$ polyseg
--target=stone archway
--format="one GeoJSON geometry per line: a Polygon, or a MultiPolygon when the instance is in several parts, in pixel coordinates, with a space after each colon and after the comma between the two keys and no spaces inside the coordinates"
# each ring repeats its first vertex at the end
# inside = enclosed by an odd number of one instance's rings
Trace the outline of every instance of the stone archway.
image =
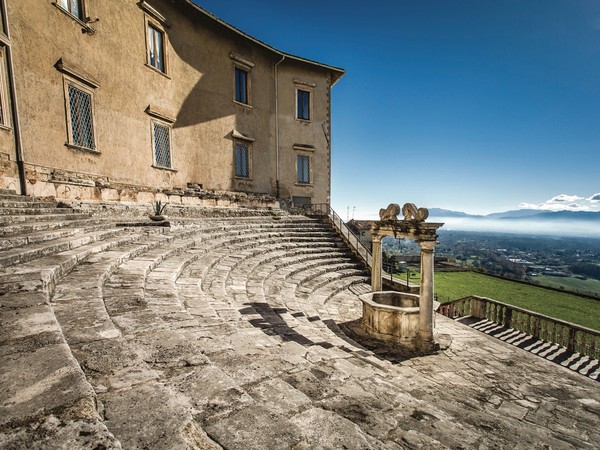
{"type": "Polygon", "coordinates": [[[383,237],[405,238],[414,240],[420,246],[421,262],[421,273],[419,303],[419,321],[418,346],[421,351],[429,352],[435,349],[433,322],[434,270],[434,254],[437,243],[437,229],[441,227],[444,223],[425,223],[429,211],[425,208],[417,208],[413,203],[407,203],[402,207],[403,221],[397,218],[401,208],[396,204],[390,204],[387,209],[380,209],[380,221],[373,222],[371,229],[372,245],[372,260],[371,285],[373,292],[382,291],[382,252],[381,241],[383,237]]]}

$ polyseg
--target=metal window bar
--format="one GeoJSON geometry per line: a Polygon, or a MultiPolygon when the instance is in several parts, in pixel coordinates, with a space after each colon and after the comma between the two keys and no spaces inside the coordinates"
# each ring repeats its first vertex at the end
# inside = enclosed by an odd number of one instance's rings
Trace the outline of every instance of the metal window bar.
{"type": "Polygon", "coordinates": [[[298,183],[309,184],[310,182],[310,157],[305,155],[298,155],[297,160],[297,177],[298,183]]]}
{"type": "Polygon", "coordinates": [[[236,143],[235,148],[235,176],[240,177],[249,178],[249,159],[248,148],[246,144],[236,143]]]}
{"type": "Polygon", "coordinates": [[[71,125],[72,144],[89,149],[95,149],[95,144],[93,127],[91,95],[71,85],[68,86],[69,100],[69,105],[71,125]]]}
{"type": "Polygon", "coordinates": [[[170,129],[166,126],[155,123],[153,125],[154,143],[155,162],[157,166],[171,168],[170,135],[170,129]]]}

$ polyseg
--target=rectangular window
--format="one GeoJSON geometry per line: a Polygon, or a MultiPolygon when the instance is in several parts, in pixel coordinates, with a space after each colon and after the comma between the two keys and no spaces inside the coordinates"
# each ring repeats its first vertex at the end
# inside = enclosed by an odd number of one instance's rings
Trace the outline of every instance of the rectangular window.
{"type": "Polygon", "coordinates": [[[164,57],[165,53],[164,48],[164,33],[152,24],[148,23],[147,27],[148,51],[148,64],[161,72],[165,73],[165,62],[164,57]]]}
{"type": "Polygon", "coordinates": [[[155,165],[164,168],[171,168],[171,156],[170,133],[170,127],[154,122],[152,122],[153,130],[153,142],[155,165]]]}
{"type": "Polygon", "coordinates": [[[310,93],[311,92],[299,89],[297,91],[297,118],[304,120],[310,120],[310,93]]]}
{"type": "Polygon", "coordinates": [[[69,83],[67,86],[68,102],[68,114],[70,133],[70,144],[86,149],[95,150],[95,141],[93,123],[92,98],[92,94],[80,89],[69,83]]]}
{"type": "Polygon", "coordinates": [[[297,182],[300,184],[310,184],[310,156],[304,155],[297,155],[297,182]]]}
{"type": "Polygon", "coordinates": [[[250,178],[249,161],[249,152],[248,145],[240,142],[235,142],[235,177],[250,178]]]}
{"type": "Polygon", "coordinates": [[[4,2],[0,1],[0,32],[4,34],[6,34],[5,25],[5,21],[3,7],[3,3],[4,2]]]}
{"type": "Polygon", "coordinates": [[[83,20],[83,10],[81,0],[57,0],[57,4],[66,11],[78,19],[83,20]]]}
{"type": "Polygon", "coordinates": [[[9,112],[8,114],[7,100],[8,96],[7,95],[5,77],[6,69],[5,71],[6,66],[4,48],[0,46],[0,125],[9,126],[8,120],[9,112]]]}
{"type": "Polygon", "coordinates": [[[235,67],[235,99],[236,101],[244,104],[248,104],[248,72],[238,67],[235,67]]]}

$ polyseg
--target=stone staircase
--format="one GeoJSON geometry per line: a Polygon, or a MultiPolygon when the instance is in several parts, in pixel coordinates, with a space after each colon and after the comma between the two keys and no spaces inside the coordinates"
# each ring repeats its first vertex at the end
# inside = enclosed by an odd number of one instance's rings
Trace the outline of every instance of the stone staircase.
{"type": "MultiPolygon", "coordinates": [[[[78,447],[89,441],[109,447],[142,448],[177,448],[213,445],[202,429],[221,417],[212,410],[198,422],[198,411],[206,409],[213,397],[202,397],[201,401],[178,387],[183,371],[203,373],[219,370],[213,358],[219,359],[230,346],[224,343],[234,334],[242,333],[249,346],[264,340],[267,348],[292,339],[307,345],[328,341],[345,348],[347,341],[339,338],[340,331],[317,324],[319,311],[305,301],[311,295],[322,300],[322,315],[344,290],[352,297],[348,309],[357,314],[356,296],[346,288],[365,282],[367,274],[327,225],[304,217],[256,216],[185,221],[169,229],[119,226],[113,220],[2,192],[0,207],[0,274],[0,298],[3,315],[3,348],[9,370],[3,380],[9,387],[1,412],[0,430],[36,428],[40,433],[26,432],[30,444],[51,435],[45,444],[78,447]],[[294,330],[302,324],[307,327],[306,337],[294,330]],[[126,410],[136,404],[136,421],[126,410]],[[165,417],[171,421],[165,434],[165,417]],[[18,376],[24,370],[32,376],[18,376]]],[[[245,398],[242,381],[223,374],[227,387],[223,395],[230,395],[230,389],[245,398]]],[[[25,439],[24,435],[12,432],[13,439],[25,439]]]]}
{"type": "MultiPolygon", "coordinates": [[[[111,219],[110,214],[83,213],[3,192],[0,198],[0,424],[0,448],[65,449],[155,449],[388,448],[533,448],[541,435],[531,427],[522,427],[522,418],[497,409],[485,409],[485,424],[479,416],[464,421],[465,398],[486,398],[501,406],[522,394],[507,391],[522,384],[498,381],[504,391],[493,390],[493,375],[478,376],[494,358],[512,358],[504,349],[482,357],[477,353],[464,354],[476,345],[455,346],[459,361],[453,363],[447,354],[401,364],[357,343],[341,329],[362,315],[358,295],[370,291],[367,272],[327,223],[301,216],[235,210],[229,218],[226,213],[172,219],[170,227],[141,227],[139,217],[111,219]],[[456,390],[443,387],[439,380],[458,381],[456,390]],[[519,426],[519,434],[504,432],[519,426]],[[441,379],[432,372],[442,370],[441,379]]],[[[556,393],[557,387],[545,366],[512,366],[516,380],[533,374],[544,388],[556,393]]],[[[583,437],[547,441],[558,448],[565,441],[586,449],[595,438],[594,421],[583,414],[578,420],[587,427],[583,437]]],[[[453,328],[452,333],[470,343],[473,334],[453,328]]],[[[553,417],[568,421],[571,413],[553,412],[553,417]]],[[[461,326],[446,318],[437,319],[449,327],[461,326]]],[[[542,410],[540,424],[548,421],[542,410]]],[[[551,424],[541,432],[550,434],[551,424]]]]}
{"type": "Polygon", "coordinates": [[[523,332],[502,325],[487,319],[481,319],[470,316],[455,319],[458,321],[477,330],[501,340],[554,363],[565,367],[591,379],[596,381],[600,381],[600,361],[573,351],[569,351],[566,347],[552,342],[548,342],[523,332]]]}

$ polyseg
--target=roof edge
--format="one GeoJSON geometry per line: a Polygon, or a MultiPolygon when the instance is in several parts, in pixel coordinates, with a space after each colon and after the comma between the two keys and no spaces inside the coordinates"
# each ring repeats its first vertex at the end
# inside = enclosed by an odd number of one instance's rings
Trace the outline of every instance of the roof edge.
{"type": "Polygon", "coordinates": [[[341,78],[343,77],[346,72],[344,69],[337,67],[325,64],[312,60],[294,55],[277,49],[255,38],[224,21],[195,3],[191,0],[180,0],[194,8],[201,13],[223,26],[246,39],[282,57],[304,63],[320,67],[331,72],[332,76],[332,87],[341,78]]]}

